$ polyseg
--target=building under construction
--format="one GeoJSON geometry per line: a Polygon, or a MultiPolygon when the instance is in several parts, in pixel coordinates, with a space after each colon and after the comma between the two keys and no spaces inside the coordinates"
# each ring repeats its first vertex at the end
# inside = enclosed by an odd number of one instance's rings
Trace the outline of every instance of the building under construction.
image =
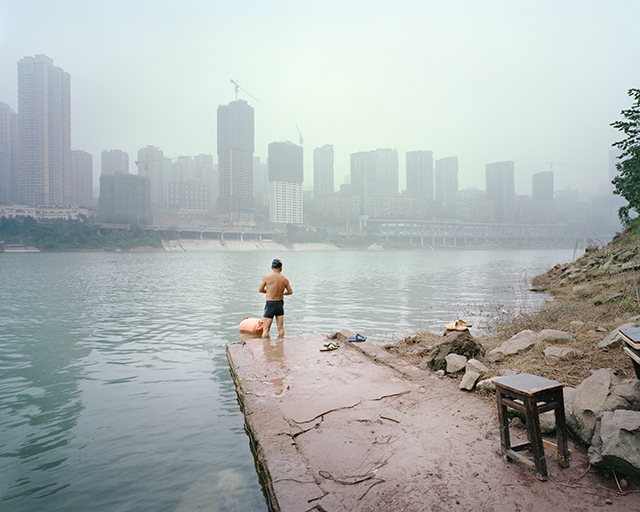
{"type": "Polygon", "coordinates": [[[234,226],[255,226],[255,201],[253,191],[254,118],[254,110],[245,100],[237,100],[225,105],[219,105],[217,112],[217,146],[219,179],[218,213],[222,222],[227,225],[234,226]]]}

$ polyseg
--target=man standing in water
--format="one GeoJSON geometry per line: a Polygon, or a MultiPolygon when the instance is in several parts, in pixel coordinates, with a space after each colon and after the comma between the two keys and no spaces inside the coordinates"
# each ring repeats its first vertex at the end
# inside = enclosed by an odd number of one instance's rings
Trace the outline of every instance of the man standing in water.
{"type": "Polygon", "coordinates": [[[275,315],[278,331],[280,337],[284,336],[284,303],[283,296],[292,294],[293,293],[288,279],[282,274],[282,261],[276,258],[271,264],[272,272],[264,276],[259,288],[259,293],[266,293],[266,303],[264,311],[263,332],[262,337],[267,338],[275,315]]]}

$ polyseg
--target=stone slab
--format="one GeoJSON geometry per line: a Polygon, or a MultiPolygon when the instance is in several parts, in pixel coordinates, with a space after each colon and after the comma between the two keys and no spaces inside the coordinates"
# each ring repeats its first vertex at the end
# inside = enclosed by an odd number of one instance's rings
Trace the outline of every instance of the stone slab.
{"type": "MultiPolygon", "coordinates": [[[[541,503],[557,505],[557,510],[574,510],[573,505],[579,502],[585,511],[602,506],[602,497],[586,495],[579,490],[538,481],[526,465],[506,463],[501,457],[496,405],[458,390],[456,381],[422,370],[370,343],[350,343],[338,337],[339,348],[329,352],[319,351],[327,340],[323,335],[266,339],[252,339],[227,345],[227,353],[249,432],[253,439],[258,462],[273,509],[281,512],[340,511],[370,512],[374,511],[475,510],[496,511],[537,510],[541,503]]],[[[552,454],[547,454],[550,478],[563,481],[580,477],[587,462],[586,452],[572,445],[575,456],[571,468],[563,470],[554,462],[552,454]]],[[[628,510],[637,497],[610,495],[609,511],[628,510]]],[[[585,475],[581,481],[588,485],[590,475],[585,475]]]]}

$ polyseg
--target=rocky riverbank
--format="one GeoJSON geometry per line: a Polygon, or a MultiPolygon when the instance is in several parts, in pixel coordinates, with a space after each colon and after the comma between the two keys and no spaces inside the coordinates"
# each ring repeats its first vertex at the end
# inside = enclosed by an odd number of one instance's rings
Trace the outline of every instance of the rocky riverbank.
{"type": "MultiPolygon", "coordinates": [[[[474,331],[446,331],[444,335],[419,330],[384,348],[409,360],[418,367],[435,371],[443,378],[458,379],[461,389],[476,392],[493,401],[492,379],[498,376],[526,372],[556,380],[565,384],[565,405],[568,427],[574,438],[588,447],[590,463],[603,469],[610,475],[628,474],[637,488],[640,475],[640,382],[637,378],[630,357],[623,351],[623,343],[618,334],[618,328],[640,326],[640,257],[638,249],[640,232],[631,229],[603,247],[589,246],[582,257],[571,263],[556,266],[532,281],[532,292],[546,292],[550,298],[538,311],[521,311],[506,318],[497,319],[488,331],[481,334],[474,331]]],[[[555,429],[552,417],[545,417],[543,428],[549,433],[555,429]]]]}

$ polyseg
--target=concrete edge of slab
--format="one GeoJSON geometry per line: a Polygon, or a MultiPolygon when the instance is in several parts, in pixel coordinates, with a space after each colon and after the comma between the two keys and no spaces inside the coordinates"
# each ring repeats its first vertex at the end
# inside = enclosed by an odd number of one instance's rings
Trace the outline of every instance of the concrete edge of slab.
{"type": "Polygon", "coordinates": [[[291,427],[281,415],[274,415],[267,402],[263,398],[246,391],[248,387],[240,376],[237,368],[249,362],[242,359],[248,356],[240,350],[245,342],[235,342],[227,345],[226,352],[241,409],[245,420],[245,426],[250,438],[250,442],[255,455],[260,480],[270,506],[275,511],[281,511],[277,495],[297,496],[299,501],[294,508],[303,512],[314,508],[313,501],[324,497],[324,493],[308,470],[307,462],[297,449],[291,433],[291,427]],[[261,416],[268,416],[273,420],[267,423],[252,420],[261,416]],[[259,439],[269,439],[269,444],[262,444],[259,439]],[[307,475],[303,481],[298,478],[301,474],[307,475]]]}
{"type": "MultiPolygon", "coordinates": [[[[306,511],[315,509],[314,502],[326,496],[309,469],[307,460],[298,452],[292,427],[283,416],[273,414],[269,401],[250,392],[251,384],[246,376],[242,376],[242,369],[252,365],[250,352],[243,350],[245,341],[227,343],[226,354],[238,399],[245,421],[245,425],[256,460],[260,481],[270,506],[275,511],[282,510],[278,501],[278,495],[299,496],[299,502],[294,510],[306,511]],[[256,417],[271,417],[271,422],[253,421],[256,417]],[[260,439],[270,439],[269,443],[261,444],[260,439]],[[304,481],[300,479],[299,475],[305,475],[304,481]]],[[[350,330],[342,330],[330,336],[363,354],[377,364],[387,366],[410,380],[421,380],[425,378],[425,372],[389,353],[380,347],[369,342],[349,342],[347,337],[355,335],[350,330]]],[[[302,432],[304,426],[298,425],[302,432]]]]}

